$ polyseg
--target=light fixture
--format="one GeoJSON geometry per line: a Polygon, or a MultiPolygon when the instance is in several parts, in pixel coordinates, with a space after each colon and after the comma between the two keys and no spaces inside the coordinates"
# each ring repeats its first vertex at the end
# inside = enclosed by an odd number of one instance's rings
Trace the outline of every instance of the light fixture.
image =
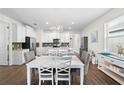
{"type": "Polygon", "coordinates": [[[63,26],[59,25],[55,26],[53,26],[49,28],[52,32],[53,31],[62,32],[63,30],[63,26]]]}
{"type": "Polygon", "coordinates": [[[74,24],[73,20],[72,23],[73,24],[74,24]]]}
{"type": "Polygon", "coordinates": [[[59,25],[55,26],[56,29],[54,29],[58,32],[62,32],[63,30],[63,26],[59,25]]]}
{"type": "Polygon", "coordinates": [[[49,24],[47,21],[46,24],[49,24]]]}

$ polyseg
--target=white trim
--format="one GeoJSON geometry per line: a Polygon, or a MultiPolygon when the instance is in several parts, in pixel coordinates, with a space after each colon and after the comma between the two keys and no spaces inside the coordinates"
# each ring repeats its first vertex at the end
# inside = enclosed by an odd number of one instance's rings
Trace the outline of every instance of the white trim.
{"type": "Polygon", "coordinates": [[[9,51],[8,50],[9,54],[9,60],[8,65],[11,65],[12,61],[12,42],[10,41],[12,41],[11,37],[12,39],[11,32],[12,34],[11,25],[8,21],[0,19],[0,21],[8,25],[9,26],[8,39],[9,51]]]}

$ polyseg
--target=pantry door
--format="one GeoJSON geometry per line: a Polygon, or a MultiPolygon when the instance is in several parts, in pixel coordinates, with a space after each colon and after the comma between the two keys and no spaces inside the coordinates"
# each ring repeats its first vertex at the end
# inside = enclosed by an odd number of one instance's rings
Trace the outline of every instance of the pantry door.
{"type": "Polygon", "coordinates": [[[9,34],[8,36],[9,31],[9,27],[7,23],[0,21],[0,65],[9,65],[9,41],[8,43],[9,39],[9,34]]]}

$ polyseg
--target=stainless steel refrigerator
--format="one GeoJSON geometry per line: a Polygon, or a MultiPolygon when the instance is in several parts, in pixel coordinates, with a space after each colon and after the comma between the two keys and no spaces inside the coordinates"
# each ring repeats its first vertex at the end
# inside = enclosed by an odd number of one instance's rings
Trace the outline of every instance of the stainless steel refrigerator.
{"type": "Polygon", "coordinates": [[[22,43],[22,48],[25,49],[29,49],[31,52],[33,50],[35,53],[36,56],[36,39],[32,37],[26,37],[25,39],[25,43],[22,43]]]}

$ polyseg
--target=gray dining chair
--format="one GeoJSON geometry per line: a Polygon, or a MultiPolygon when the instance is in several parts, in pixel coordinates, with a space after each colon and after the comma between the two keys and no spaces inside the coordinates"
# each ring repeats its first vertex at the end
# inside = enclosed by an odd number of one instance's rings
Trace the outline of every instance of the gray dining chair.
{"type": "MultiPolygon", "coordinates": [[[[32,51],[25,52],[24,55],[25,63],[31,62],[31,61],[35,59],[35,53],[32,49],[32,51]]],[[[38,73],[37,68],[32,68],[32,77],[34,77],[37,73],[37,71],[38,73]]]]}
{"type": "Polygon", "coordinates": [[[27,51],[29,52],[25,52],[24,55],[25,62],[29,62],[35,59],[35,55],[34,51],[27,51]]]}
{"type": "Polygon", "coordinates": [[[68,50],[58,50],[58,55],[60,56],[64,56],[68,55],[68,50]]]}
{"type": "Polygon", "coordinates": [[[92,56],[89,54],[88,53],[87,59],[84,66],[84,85],[86,83],[88,74],[89,69],[89,65],[91,61],[92,56]]]}
{"type": "Polygon", "coordinates": [[[87,76],[89,68],[89,65],[91,61],[91,55],[89,54],[88,53],[87,57],[84,67],[84,76],[87,76]]]}
{"type": "Polygon", "coordinates": [[[55,50],[49,50],[49,56],[57,56],[57,52],[59,51],[55,50]]]}
{"type": "MultiPolygon", "coordinates": [[[[81,60],[84,64],[84,82],[86,79],[89,67],[89,65],[91,58],[90,54],[86,51],[82,51],[82,54],[80,60],[81,58],[81,60]]],[[[76,77],[77,76],[81,75],[80,74],[80,69],[75,69],[77,68],[73,69],[72,68],[71,74],[72,72],[72,81],[73,83],[77,80],[76,77]]]]}
{"type": "Polygon", "coordinates": [[[86,60],[87,62],[88,52],[83,50],[82,53],[81,58],[80,58],[83,63],[85,64],[86,60]]]}

